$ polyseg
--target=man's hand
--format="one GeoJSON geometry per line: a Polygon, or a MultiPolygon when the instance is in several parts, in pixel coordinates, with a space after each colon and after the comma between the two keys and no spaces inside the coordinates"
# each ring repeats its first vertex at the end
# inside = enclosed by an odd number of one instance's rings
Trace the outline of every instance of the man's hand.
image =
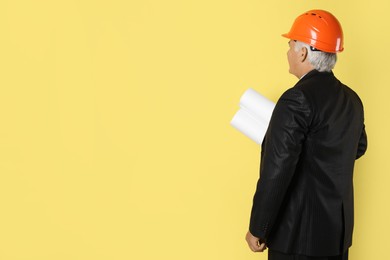
{"type": "Polygon", "coordinates": [[[254,236],[248,231],[246,235],[246,240],[250,249],[254,252],[263,252],[266,248],[266,244],[263,242],[258,238],[254,236]]]}

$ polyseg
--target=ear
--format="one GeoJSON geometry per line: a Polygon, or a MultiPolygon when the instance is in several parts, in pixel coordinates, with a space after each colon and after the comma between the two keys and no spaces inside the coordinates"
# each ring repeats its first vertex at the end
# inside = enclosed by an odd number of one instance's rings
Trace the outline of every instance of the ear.
{"type": "Polygon", "coordinates": [[[300,58],[302,63],[306,61],[308,55],[308,51],[307,48],[303,47],[302,46],[301,53],[301,58],[300,58]]]}

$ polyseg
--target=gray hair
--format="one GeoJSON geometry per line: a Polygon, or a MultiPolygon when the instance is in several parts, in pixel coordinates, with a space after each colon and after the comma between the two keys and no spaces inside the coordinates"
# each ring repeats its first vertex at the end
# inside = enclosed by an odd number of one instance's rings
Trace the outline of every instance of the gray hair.
{"type": "Polygon", "coordinates": [[[330,72],[334,67],[336,63],[337,59],[337,54],[335,53],[330,53],[317,50],[312,50],[311,46],[305,43],[298,41],[296,41],[295,48],[296,53],[298,51],[302,48],[306,48],[308,52],[308,55],[309,61],[313,67],[317,70],[321,72],[330,72]]]}

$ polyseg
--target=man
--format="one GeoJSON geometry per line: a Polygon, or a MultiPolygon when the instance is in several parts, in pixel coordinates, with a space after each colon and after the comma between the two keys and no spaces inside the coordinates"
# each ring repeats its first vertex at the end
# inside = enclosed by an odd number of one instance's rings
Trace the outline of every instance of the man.
{"type": "Polygon", "coordinates": [[[254,197],[249,230],[246,239],[251,250],[259,253],[269,247],[268,260],[306,260],[310,259],[323,260],[348,260],[348,249],[352,243],[353,219],[353,170],[355,160],[365,153],[367,146],[367,141],[364,124],[363,105],[356,93],[342,83],[333,75],[332,70],[336,62],[336,53],[343,51],[343,36],[342,29],[337,19],[331,13],[321,10],[311,10],[299,16],[295,21],[289,33],[282,35],[290,40],[288,53],[289,71],[299,79],[298,83],[282,95],[275,107],[266,135],[262,144],[260,172],[260,177],[254,197]]]}

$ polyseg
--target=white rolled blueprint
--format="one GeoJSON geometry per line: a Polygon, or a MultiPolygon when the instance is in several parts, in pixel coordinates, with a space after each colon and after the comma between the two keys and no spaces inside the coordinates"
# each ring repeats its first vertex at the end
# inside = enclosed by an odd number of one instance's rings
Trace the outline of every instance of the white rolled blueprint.
{"type": "Polygon", "coordinates": [[[240,100],[240,109],[236,113],[231,121],[231,125],[258,144],[261,144],[269,124],[269,123],[275,104],[271,101],[251,88],[245,91],[240,100]]]}
{"type": "Polygon", "coordinates": [[[240,99],[240,107],[242,107],[248,110],[257,120],[269,122],[270,119],[275,105],[274,103],[251,88],[247,89],[249,90],[246,90],[240,99]]]}

